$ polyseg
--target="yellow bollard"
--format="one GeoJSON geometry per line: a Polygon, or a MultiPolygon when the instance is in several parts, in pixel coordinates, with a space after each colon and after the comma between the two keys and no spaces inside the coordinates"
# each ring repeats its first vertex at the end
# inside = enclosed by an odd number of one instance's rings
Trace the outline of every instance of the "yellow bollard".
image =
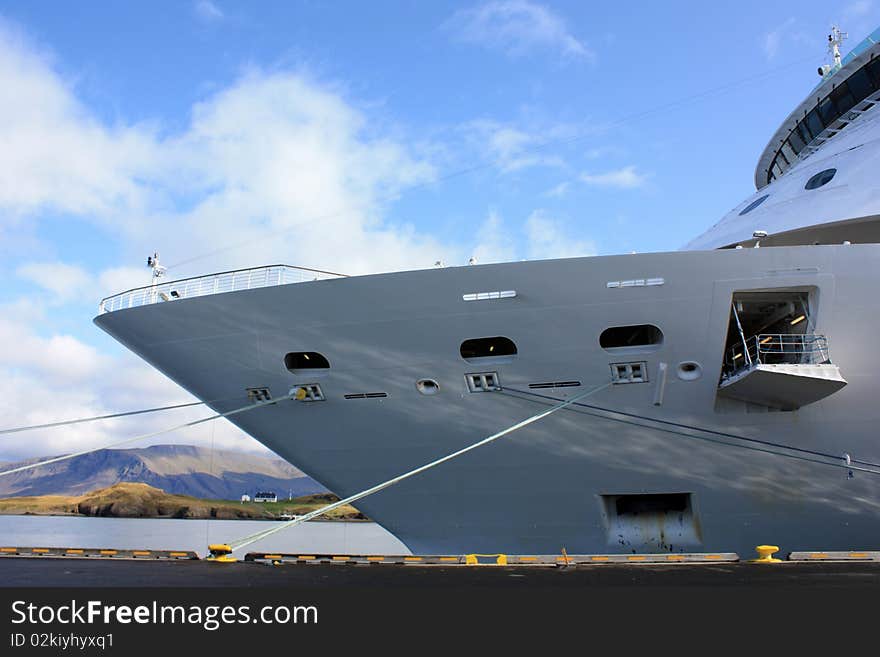
{"type": "Polygon", "coordinates": [[[232,555],[232,548],[226,544],[212,544],[208,546],[209,554],[207,560],[223,563],[233,563],[237,561],[232,555]]]}
{"type": "Polygon", "coordinates": [[[481,564],[478,557],[495,557],[495,565],[508,565],[507,554],[465,554],[465,565],[491,565],[489,564],[481,564]]]}
{"type": "Polygon", "coordinates": [[[779,551],[779,547],[771,545],[760,545],[755,548],[759,556],[757,559],[751,560],[751,563],[780,563],[782,560],[774,558],[772,555],[779,551]]]}

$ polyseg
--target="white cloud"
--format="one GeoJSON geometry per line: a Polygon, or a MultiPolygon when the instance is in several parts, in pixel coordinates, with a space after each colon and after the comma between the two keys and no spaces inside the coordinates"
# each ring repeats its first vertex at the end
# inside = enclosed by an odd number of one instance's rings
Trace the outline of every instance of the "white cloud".
{"type": "Polygon", "coordinates": [[[213,2],[210,0],[198,0],[194,5],[194,10],[197,17],[204,22],[216,22],[222,20],[225,16],[224,12],[213,2]]]}
{"type": "Polygon", "coordinates": [[[791,28],[796,22],[795,18],[790,17],[782,24],[770,31],[764,34],[762,43],[763,49],[768,60],[774,59],[779,52],[783,39],[790,36],[791,28]]]}
{"type": "Polygon", "coordinates": [[[597,250],[595,244],[591,241],[575,239],[564,230],[560,221],[552,218],[546,211],[540,209],[534,211],[528,218],[526,222],[526,229],[529,247],[528,256],[533,259],[541,259],[591,256],[596,254],[597,250]]]}
{"type": "Polygon", "coordinates": [[[89,276],[81,267],[60,262],[48,262],[46,263],[30,263],[20,266],[15,273],[20,277],[34,283],[54,294],[57,299],[62,301],[71,299],[86,288],[90,280],[89,276]]]}
{"type": "Polygon", "coordinates": [[[584,173],[579,177],[582,181],[590,185],[623,189],[630,189],[642,187],[647,180],[647,176],[636,171],[636,167],[633,164],[619,169],[594,174],[584,173]]]}
{"type": "Polygon", "coordinates": [[[562,18],[545,6],[525,0],[502,0],[481,4],[471,8],[457,11],[444,26],[459,39],[485,47],[498,50],[515,57],[540,49],[557,51],[569,57],[592,62],[596,59],[595,53],[580,39],[574,36],[562,18]]]}
{"type": "Polygon", "coordinates": [[[853,19],[862,17],[870,13],[873,8],[873,2],[870,0],[856,0],[845,7],[843,11],[843,19],[853,19]]]}
{"type": "Polygon", "coordinates": [[[477,243],[472,250],[472,255],[478,264],[485,264],[510,261],[516,259],[516,251],[515,242],[510,230],[504,223],[498,212],[494,209],[489,212],[488,217],[481,226],[477,234],[477,243]]]}
{"type": "Polygon", "coordinates": [[[550,140],[558,139],[561,135],[569,134],[571,130],[566,125],[546,126],[529,130],[496,121],[483,119],[469,122],[462,128],[468,138],[477,145],[480,151],[489,153],[495,166],[505,174],[536,166],[555,167],[563,167],[564,163],[561,157],[548,153],[543,147],[550,140]]]}
{"type": "Polygon", "coordinates": [[[565,181],[556,185],[552,188],[545,192],[545,195],[551,197],[560,198],[566,195],[570,187],[571,183],[567,181],[565,181]]]}

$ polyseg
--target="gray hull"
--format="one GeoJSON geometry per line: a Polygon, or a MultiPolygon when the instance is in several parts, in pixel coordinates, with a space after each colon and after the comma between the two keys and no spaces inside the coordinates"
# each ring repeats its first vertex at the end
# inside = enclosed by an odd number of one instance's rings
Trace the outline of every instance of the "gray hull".
{"type": "MultiPolygon", "coordinates": [[[[503,392],[469,393],[465,373],[496,370],[504,387],[521,390],[536,382],[579,381],[582,387],[534,390],[561,399],[609,382],[611,362],[646,361],[649,382],[607,387],[584,402],[600,407],[880,463],[879,358],[874,331],[880,320],[876,292],[880,274],[879,245],[790,247],[598,257],[440,269],[301,283],[179,300],[106,313],[95,319],[99,326],[200,399],[229,399],[212,407],[221,412],[243,405],[246,388],[267,387],[278,398],[297,384],[319,383],[327,401],[308,403],[287,401],[230,418],[243,430],[341,496],[349,495],[465,446],[546,408],[546,400],[503,392]],[[831,356],[849,383],[834,395],[791,412],[757,412],[748,404],[718,403],[717,396],[733,291],[800,287],[813,290],[815,332],[827,335],[831,356]],[[597,340],[606,327],[646,323],[662,328],[663,343],[642,351],[608,353],[597,340]],[[458,348],[464,339],[500,335],[513,339],[519,350],[512,362],[474,364],[463,361],[458,348]],[[285,353],[312,350],[326,355],[332,367],[324,377],[296,377],[284,367],[285,353]],[[515,289],[516,298],[464,301],[463,294],[515,289]],[[687,360],[700,364],[702,376],[691,381],[676,377],[677,365],[687,360]],[[607,282],[663,277],[661,286],[608,287],[607,282]],[[414,382],[428,377],[440,383],[438,395],[420,395],[414,382]],[[385,398],[344,399],[345,393],[386,392],[385,398]],[[668,366],[664,387],[658,374],[661,362],[668,366]]],[[[507,552],[512,553],[588,553],[664,551],[735,551],[748,556],[757,544],[772,542],[786,550],[869,548],[880,546],[880,476],[790,458],[627,423],[581,408],[563,411],[460,458],[359,502],[358,506],[417,553],[507,552]],[[612,495],[690,494],[689,518],[669,514],[641,532],[620,528],[610,516],[612,495]]]]}

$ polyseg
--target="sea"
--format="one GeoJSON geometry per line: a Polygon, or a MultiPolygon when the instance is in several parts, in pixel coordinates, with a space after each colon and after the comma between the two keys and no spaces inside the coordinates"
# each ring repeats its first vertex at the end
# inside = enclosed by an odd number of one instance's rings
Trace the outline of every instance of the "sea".
{"type": "MultiPolygon", "coordinates": [[[[164,519],[114,518],[63,516],[0,516],[0,547],[45,547],[174,550],[192,550],[205,557],[209,543],[226,543],[271,527],[276,521],[164,519]]],[[[245,551],[311,554],[378,554],[391,555],[410,554],[409,550],[396,538],[378,524],[364,521],[311,521],[289,527],[247,547],[245,551]]]]}

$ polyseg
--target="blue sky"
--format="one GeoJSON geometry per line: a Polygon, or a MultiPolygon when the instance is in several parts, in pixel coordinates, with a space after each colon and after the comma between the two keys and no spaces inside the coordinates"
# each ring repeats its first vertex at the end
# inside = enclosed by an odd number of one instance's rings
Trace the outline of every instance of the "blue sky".
{"type": "MultiPolygon", "coordinates": [[[[6,266],[0,296],[0,425],[7,426],[176,401],[187,396],[125,352],[90,323],[100,297],[149,281],[143,258],[158,248],[172,278],[277,261],[358,273],[463,264],[473,255],[479,262],[678,249],[752,192],[754,164],[772,132],[817,82],[816,67],[826,60],[824,40],[831,22],[839,22],[853,45],[880,23],[880,2],[775,2],[630,4],[512,0],[481,2],[230,2],[223,0],[67,3],[3,0],[0,9],[0,227],[0,250],[6,266]],[[55,400],[52,409],[33,409],[28,389],[55,400]]],[[[135,425],[119,423],[2,445],[0,460],[61,450],[127,434],[135,425]]],[[[221,435],[225,447],[246,440],[227,427],[221,435]]]]}

